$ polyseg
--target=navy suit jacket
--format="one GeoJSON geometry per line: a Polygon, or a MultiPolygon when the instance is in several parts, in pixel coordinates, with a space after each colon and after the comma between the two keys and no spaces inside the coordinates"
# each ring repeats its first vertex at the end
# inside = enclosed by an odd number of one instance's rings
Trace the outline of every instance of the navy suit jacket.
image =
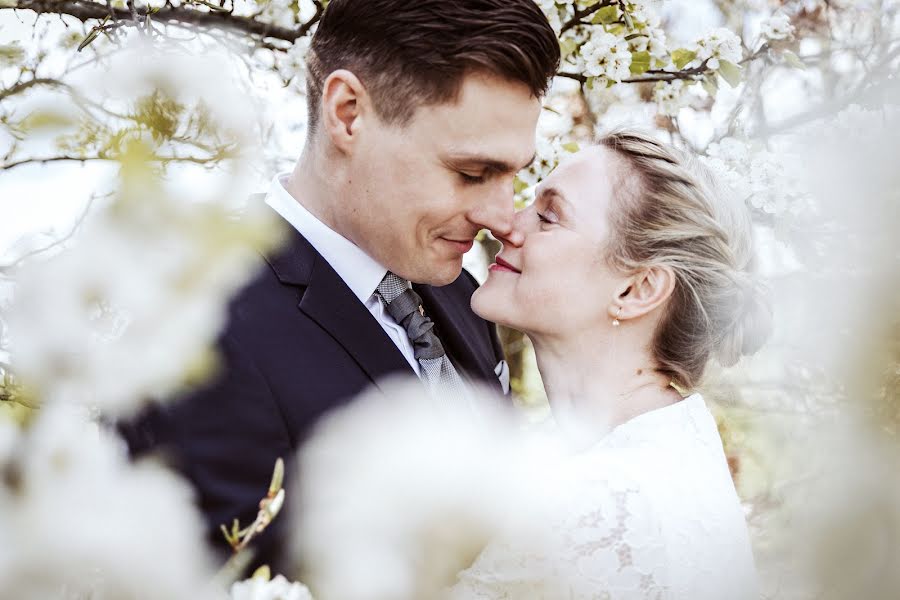
{"type": "MultiPolygon", "coordinates": [[[[230,302],[227,324],[216,345],[222,362],[217,375],[200,388],[170,402],[154,405],[138,418],[118,425],[135,458],[151,451],[162,453],[195,485],[199,506],[206,518],[211,542],[225,554],[229,550],[218,527],[238,518],[244,527],[255,519],[260,499],[265,496],[276,459],[283,456],[287,463],[319,417],[386,377],[397,374],[415,375],[406,359],[359,299],[306,239],[291,227],[288,244],[265,258],[255,276],[230,302]]],[[[495,327],[472,313],[468,302],[478,283],[464,270],[456,281],[444,287],[414,286],[449,356],[466,376],[502,391],[494,369],[503,356],[495,327]]],[[[258,553],[254,565],[265,563],[283,569],[283,548],[289,514],[281,514],[256,544],[258,553]]],[[[292,470],[288,468],[285,487],[289,489],[292,470]]]]}

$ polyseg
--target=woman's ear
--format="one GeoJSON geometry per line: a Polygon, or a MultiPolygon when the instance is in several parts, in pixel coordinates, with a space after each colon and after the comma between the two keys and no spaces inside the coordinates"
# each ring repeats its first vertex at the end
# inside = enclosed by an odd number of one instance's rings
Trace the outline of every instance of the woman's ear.
{"type": "Polygon", "coordinates": [[[335,147],[342,152],[351,153],[357,139],[362,122],[363,109],[368,106],[369,100],[367,91],[360,80],[351,71],[341,69],[333,72],[327,77],[323,85],[321,105],[322,109],[321,117],[324,130],[335,147]]]}
{"type": "Polygon", "coordinates": [[[638,272],[628,279],[615,302],[617,317],[620,321],[637,318],[650,313],[665,303],[673,293],[676,281],[675,274],[671,268],[663,266],[654,266],[638,272]]]}

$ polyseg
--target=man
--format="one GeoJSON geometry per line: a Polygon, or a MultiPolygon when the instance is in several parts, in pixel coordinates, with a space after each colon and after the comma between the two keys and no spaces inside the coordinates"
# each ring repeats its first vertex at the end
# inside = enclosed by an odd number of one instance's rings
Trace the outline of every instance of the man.
{"type": "MultiPolygon", "coordinates": [[[[390,374],[416,375],[429,386],[466,387],[468,381],[486,382],[503,392],[498,376],[503,355],[493,326],[472,314],[468,301],[477,284],[462,268],[462,258],[480,229],[509,232],[513,215],[512,183],[515,173],[532,161],[540,100],[559,64],[559,46],[553,31],[533,0],[331,0],[318,26],[307,61],[309,132],[304,151],[291,174],[276,177],[265,202],[291,225],[290,240],[282,250],[267,257],[261,269],[230,305],[229,320],[217,346],[223,362],[219,375],[208,385],[121,428],[134,455],[157,447],[167,448],[184,474],[195,484],[214,539],[222,541],[218,528],[238,517],[245,526],[254,519],[277,457],[290,457],[319,416],[390,374]]],[[[277,561],[278,533],[269,530],[260,540],[261,561],[277,561]]]]}

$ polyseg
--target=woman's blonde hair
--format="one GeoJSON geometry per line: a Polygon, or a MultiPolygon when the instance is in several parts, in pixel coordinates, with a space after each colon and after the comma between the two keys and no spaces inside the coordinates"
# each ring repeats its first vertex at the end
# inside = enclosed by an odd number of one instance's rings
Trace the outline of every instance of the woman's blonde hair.
{"type": "Polygon", "coordinates": [[[715,356],[723,366],[732,366],[743,356],[758,350],[771,330],[771,310],[755,272],[754,248],[750,215],[746,205],[726,190],[698,158],[637,131],[621,130],[600,137],[599,145],[612,151],[622,164],[616,181],[612,182],[614,199],[608,212],[612,231],[607,251],[607,260],[613,268],[629,273],[653,266],[669,267],[675,274],[675,287],[652,341],[651,349],[659,371],[671,377],[678,386],[688,389],[698,385],[710,356],[715,356]]]}

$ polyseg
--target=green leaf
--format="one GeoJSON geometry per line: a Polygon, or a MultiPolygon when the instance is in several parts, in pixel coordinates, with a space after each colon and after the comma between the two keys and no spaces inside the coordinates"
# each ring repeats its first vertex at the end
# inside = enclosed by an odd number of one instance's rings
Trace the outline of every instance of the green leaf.
{"type": "Polygon", "coordinates": [[[805,69],[806,65],[802,61],[795,53],[791,51],[785,50],[782,54],[785,63],[792,67],[799,69],[805,69]]]}
{"type": "Polygon", "coordinates": [[[697,55],[696,52],[687,49],[681,48],[671,52],[672,61],[676,68],[680,70],[695,59],[697,55]]]}
{"type": "Polygon", "coordinates": [[[578,47],[578,43],[575,39],[571,38],[566,38],[561,40],[560,39],[560,44],[561,56],[563,59],[567,57],[573,53],[578,47]]]}
{"type": "Polygon", "coordinates": [[[7,45],[0,45],[0,65],[7,65],[12,66],[21,64],[24,59],[25,54],[21,45],[15,42],[7,45]]]}
{"type": "Polygon", "coordinates": [[[648,51],[632,52],[632,59],[630,67],[631,73],[635,75],[640,75],[647,72],[650,68],[651,64],[651,56],[648,51]]]}
{"type": "Polygon", "coordinates": [[[514,194],[520,194],[529,187],[528,184],[523,181],[517,176],[516,176],[513,183],[514,189],[514,194]]]}
{"type": "Polygon", "coordinates": [[[259,579],[263,581],[267,582],[271,580],[271,572],[270,568],[266,563],[257,568],[252,575],[250,579],[259,579]]]}
{"type": "Polygon", "coordinates": [[[741,81],[742,76],[741,69],[739,66],[731,62],[720,59],[718,73],[732,88],[736,87],[741,81]]]}
{"type": "Polygon", "coordinates": [[[562,144],[562,148],[568,152],[573,153],[578,152],[580,148],[577,142],[569,142],[562,144]]]}
{"type": "Polygon", "coordinates": [[[598,10],[591,21],[594,24],[602,24],[606,25],[618,22],[619,18],[619,7],[616,5],[604,7],[598,10]]]}
{"type": "Polygon", "coordinates": [[[708,76],[703,78],[701,84],[704,89],[711,97],[715,97],[717,93],[718,88],[717,79],[713,76],[708,76]]]}
{"type": "Polygon", "coordinates": [[[594,86],[594,82],[595,78],[591,77],[586,78],[585,87],[588,90],[593,90],[594,86]]]}
{"type": "Polygon", "coordinates": [[[94,41],[98,37],[99,33],[99,29],[93,29],[78,46],[77,51],[80,52],[94,41]]]}

